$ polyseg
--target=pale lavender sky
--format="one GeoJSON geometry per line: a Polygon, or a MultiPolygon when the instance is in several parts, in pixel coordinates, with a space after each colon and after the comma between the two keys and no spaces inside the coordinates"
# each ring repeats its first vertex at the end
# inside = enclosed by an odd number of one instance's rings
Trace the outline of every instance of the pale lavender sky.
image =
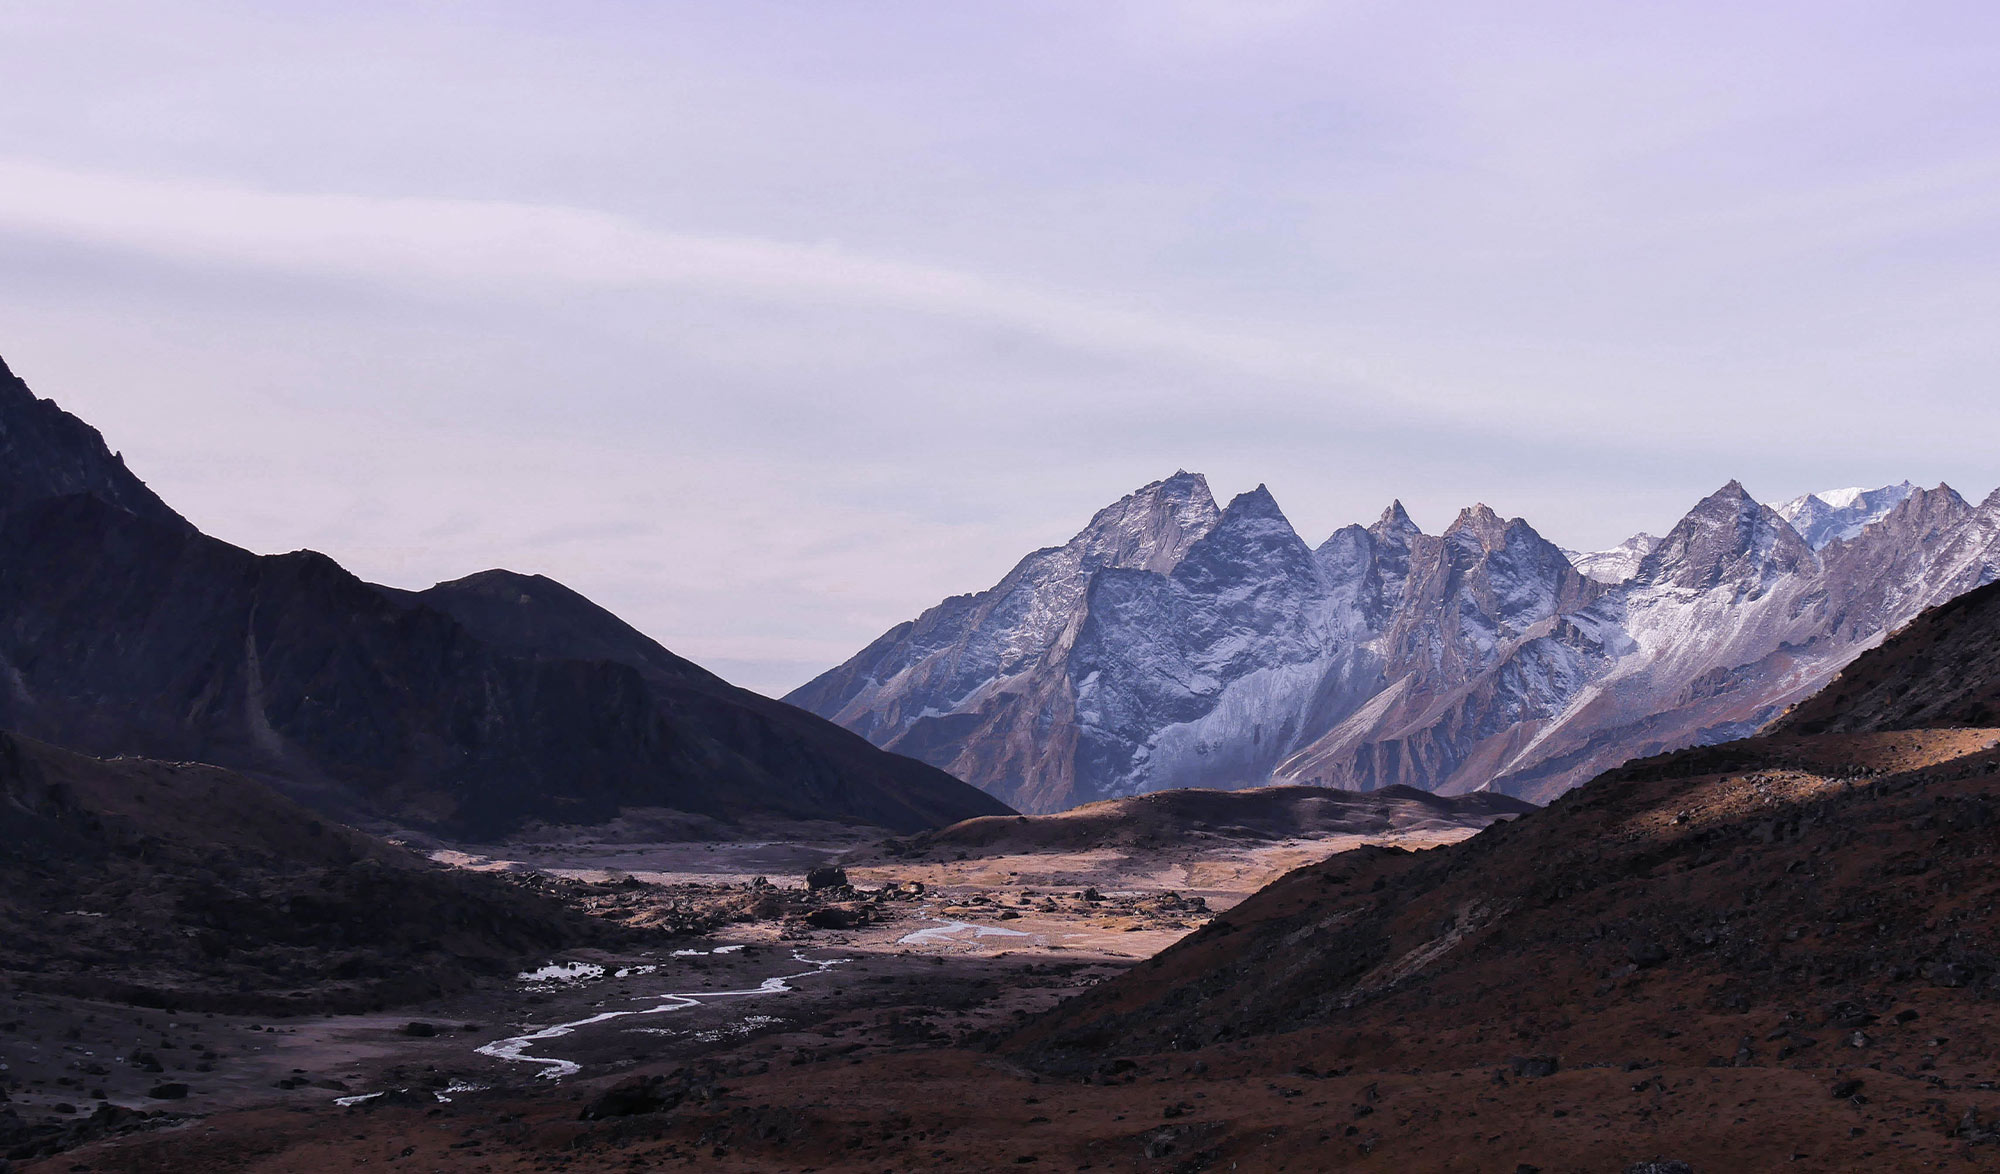
{"type": "Polygon", "coordinates": [[[414,587],[498,564],[563,578],[674,648],[751,687],[781,693],[946,594],[985,588],[1031,547],[1062,541],[1106,501],[1181,467],[1205,471],[1222,498],[1266,481],[1308,542],[1399,497],[1432,530],[1478,499],[1574,547],[1667,527],[1692,501],[1733,476],[1764,498],[1907,477],[1983,496],[2000,477],[2000,7],[1962,3],[1029,3],[668,3],[132,4],[12,0],[0,17],[0,351],[37,389],[97,424],[140,474],[210,533],[263,552],[318,547],[374,580],[414,587]]]}

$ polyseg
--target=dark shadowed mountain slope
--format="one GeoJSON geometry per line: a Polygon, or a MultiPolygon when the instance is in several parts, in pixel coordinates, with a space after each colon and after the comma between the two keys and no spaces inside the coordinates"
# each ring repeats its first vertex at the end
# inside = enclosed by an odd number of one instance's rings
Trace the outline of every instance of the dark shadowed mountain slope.
{"type": "Polygon", "coordinates": [[[523,890],[501,877],[449,869],[321,818],[250,779],[212,766],[141,759],[96,760],[13,735],[0,734],[0,939],[0,970],[17,986],[169,1007],[242,1011],[361,1010],[463,987],[475,975],[505,973],[522,961],[572,946],[609,945],[633,935],[627,930],[568,911],[559,901],[523,890]]]}
{"type": "Polygon", "coordinates": [[[89,494],[150,521],[174,528],[192,528],[125,467],[121,456],[111,452],[96,429],[65,412],[52,401],[39,399],[0,359],[0,516],[37,500],[72,494],[89,494]]]}
{"type": "Polygon", "coordinates": [[[1977,727],[2000,725],[2000,584],[1992,584],[1970,592],[1924,613],[1883,645],[1860,656],[1819,694],[1805,701],[1773,725],[1772,733],[1817,734],[1964,726],[1977,727]]]}
{"type": "Polygon", "coordinates": [[[1241,841],[1309,839],[1476,828],[1535,810],[1532,804],[1490,791],[1451,798],[1396,785],[1369,794],[1300,785],[1280,785],[1242,790],[1178,789],[1093,803],[1051,815],[976,818],[913,837],[899,854],[906,856],[943,853],[979,856],[1086,851],[1151,842],[1182,843],[1197,834],[1241,841]]]}
{"type": "Polygon", "coordinates": [[[495,570],[439,585],[417,595],[422,602],[454,618],[474,635],[503,653],[520,657],[608,662],[638,671],[663,713],[692,735],[714,742],[710,756],[738,758],[746,775],[767,778],[774,790],[798,792],[811,802],[802,813],[840,812],[844,818],[901,829],[943,825],[967,816],[1012,813],[1003,803],[918,760],[879,750],[858,735],[797,708],[732,685],[672,653],[579,594],[548,578],[495,570]]]}
{"type": "Polygon", "coordinates": [[[274,778],[329,809],[415,822],[452,834],[492,837],[530,820],[596,823],[625,806],[664,807],[727,817],[821,818],[914,830],[1006,808],[944,773],[881,751],[818,719],[721,683],[550,581],[488,576],[421,594],[375,588],[311,551],[262,558],[200,534],[157,503],[81,424],[25,394],[0,394],[0,422],[7,436],[42,436],[69,446],[50,460],[25,460],[4,470],[9,508],[0,513],[0,725],[85,751],[207,760],[274,778]]]}

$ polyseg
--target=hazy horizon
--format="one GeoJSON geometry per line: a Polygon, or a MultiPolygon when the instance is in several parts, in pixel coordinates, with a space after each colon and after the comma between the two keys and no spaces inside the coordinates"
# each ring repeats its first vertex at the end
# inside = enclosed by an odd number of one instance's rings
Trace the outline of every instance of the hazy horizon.
{"type": "Polygon", "coordinates": [[[714,5],[204,5],[197,11],[35,2],[0,12],[10,117],[0,131],[0,353],[35,390],[94,424],[167,501],[217,537],[263,552],[314,547],[373,581],[415,587],[497,566],[560,578],[688,658],[762,692],[782,694],[945,596],[987,588],[1030,549],[1063,542],[1104,505],[1179,468],[1206,473],[1219,502],[1264,482],[1308,543],[1399,500],[1433,534],[1478,500],[1578,550],[1659,532],[1732,477],[1766,502],[1844,486],[1948,482],[1976,501],[1997,484],[2000,158],[2000,12],[1964,4],[1523,6],[1267,3],[714,5]]]}

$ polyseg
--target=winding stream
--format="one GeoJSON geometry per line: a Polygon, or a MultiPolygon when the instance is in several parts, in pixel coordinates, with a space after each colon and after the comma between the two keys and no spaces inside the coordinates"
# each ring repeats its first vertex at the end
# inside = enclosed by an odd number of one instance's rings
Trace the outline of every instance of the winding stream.
{"type": "Polygon", "coordinates": [[[989,937],[1006,938],[1010,937],[1029,938],[1035,936],[1026,932],[1000,927],[974,924],[963,921],[925,918],[938,923],[909,933],[898,939],[899,944],[916,945],[962,944],[989,937]]]}
{"type": "Polygon", "coordinates": [[[603,1012],[589,1017],[498,1040],[475,1049],[477,1053],[505,1061],[543,1065],[539,1079],[557,1080],[581,1071],[581,1065],[568,1060],[527,1054],[539,1043],[571,1034],[579,1028],[622,1017],[650,1015],[682,1010],[699,1005],[708,999],[749,997],[791,992],[790,980],[817,975],[851,960],[847,958],[816,960],[795,952],[792,958],[812,969],[767,978],[758,987],[738,990],[673,992],[639,998],[660,1000],[659,1005],[636,1010],[603,1012]]]}

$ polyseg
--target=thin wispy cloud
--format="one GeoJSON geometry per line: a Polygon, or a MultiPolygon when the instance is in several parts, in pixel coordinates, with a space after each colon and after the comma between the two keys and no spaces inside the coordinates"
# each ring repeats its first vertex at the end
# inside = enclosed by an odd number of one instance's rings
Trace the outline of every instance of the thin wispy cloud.
{"type": "Polygon", "coordinates": [[[1982,495],[2000,476],[1983,439],[2000,426],[2000,210],[2000,14],[1965,4],[1611,6],[1345,3],[654,5],[85,6],[30,0],[0,15],[0,351],[40,388],[94,421],[172,501],[218,535],[266,551],[317,544],[369,576],[410,585],[501,564],[563,577],[678,650],[779,691],[943,595],[987,586],[1027,549],[1061,540],[1108,499],[1180,467],[1204,470],[1222,494],[1266,482],[1309,539],[1401,499],[1429,526],[1482,499],[1576,547],[1655,530],[1730,476],[1773,499],[1840,483],[1949,480],[1982,495]]]}
{"type": "Polygon", "coordinates": [[[601,211],[491,201],[285,193],[185,180],[69,171],[30,161],[0,159],[0,231],[46,236],[96,248],[123,249],[201,266],[255,266],[288,273],[369,279],[399,285],[443,283],[486,296],[537,298],[553,284],[608,288],[672,287],[785,301],[848,304],[965,320],[988,328],[1026,332],[1072,348],[1203,362],[1247,376],[1323,380],[1353,378],[1340,364],[1279,340],[1219,331],[1199,323],[1126,311],[1104,302],[988,280],[976,274],[867,256],[839,246],[669,232],[601,211]]]}

